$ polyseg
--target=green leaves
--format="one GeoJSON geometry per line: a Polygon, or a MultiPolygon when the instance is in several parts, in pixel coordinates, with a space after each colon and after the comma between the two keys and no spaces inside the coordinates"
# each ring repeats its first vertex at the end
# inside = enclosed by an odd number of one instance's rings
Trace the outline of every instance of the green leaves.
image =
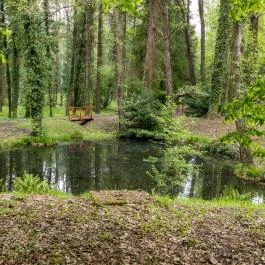
{"type": "Polygon", "coordinates": [[[121,10],[122,11],[126,12],[130,14],[134,13],[136,9],[136,7],[140,5],[142,2],[142,0],[104,0],[102,1],[104,6],[105,10],[109,10],[111,7],[115,7],[121,10]]]}
{"type": "Polygon", "coordinates": [[[265,11],[265,0],[231,0],[232,5],[231,15],[233,20],[235,21],[239,21],[243,18],[247,16],[251,13],[261,13],[265,11]]]}
{"type": "Polygon", "coordinates": [[[225,106],[226,120],[229,121],[234,121],[240,119],[244,119],[246,124],[246,128],[243,134],[237,132],[228,134],[222,138],[223,141],[234,142],[252,149],[252,155],[259,157],[264,157],[265,149],[258,143],[257,139],[261,138],[265,136],[264,123],[265,125],[265,80],[259,80],[255,86],[249,89],[246,95],[235,101],[225,106]]]}

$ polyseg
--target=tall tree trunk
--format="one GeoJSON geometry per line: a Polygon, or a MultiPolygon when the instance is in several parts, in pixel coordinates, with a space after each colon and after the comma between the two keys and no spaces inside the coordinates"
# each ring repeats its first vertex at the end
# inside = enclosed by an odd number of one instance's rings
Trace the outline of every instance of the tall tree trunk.
{"type": "MultiPolygon", "coordinates": [[[[2,112],[4,100],[4,96],[5,80],[4,76],[5,74],[5,67],[1,59],[0,62],[0,112],[2,112]]],[[[4,4],[3,1],[0,1],[0,13],[1,11],[0,18],[0,22],[3,26],[5,22],[4,8],[4,4]]],[[[1,34],[0,36],[0,49],[3,50],[4,46],[4,38],[1,34]]]]}
{"type": "Polygon", "coordinates": [[[154,73],[155,59],[156,46],[157,36],[157,26],[158,22],[159,6],[157,0],[150,0],[149,3],[149,17],[148,30],[148,34],[146,46],[145,66],[144,71],[144,86],[145,90],[149,90],[151,87],[153,77],[154,73]]]}
{"type": "Polygon", "coordinates": [[[9,59],[9,55],[7,50],[8,48],[7,39],[5,35],[4,40],[4,46],[6,51],[5,55],[6,59],[6,66],[5,64],[6,72],[7,87],[8,105],[8,117],[10,118],[12,117],[11,113],[12,107],[12,98],[11,77],[10,72],[9,59]]]}
{"type": "Polygon", "coordinates": [[[196,85],[196,80],[195,69],[194,58],[192,41],[190,33],[190,0],[187,1],[187,5],[185,5],[185,1],[181,0],[176,0],[177,5],[180,7],[181,12],[183,20],[186,24],[184,30],[184,34],[186,46],[186,51],[188,66],[189,72],[189,76],[190,82],[192,85],[196,85]]]}
{"type": "Polygon", "coordinates": [[[99,3],[98,14],[98,34],[97,53],[97,67],[96,86],[96,113],[98,114],[100,113],[101,105],[101,69],[103,61],[103,45],[102,41],[103,29],[103,7],[101,2],[99,3]]]}
{"type": "MultiPolygon", "coordinates": [[[[75,52],[77,44],[77,20],[76,15],[77,17],[77,11],[75,7],[74,12],[74,18],[72,38],[72,43],[71,48],[72,52],[71,53],[71,64],[69,80],[67,88],[67,99],[66,110],[65,114],[68,115],[70,106],[73,104],[73,84],[75,68],[75,52]]],[[[67,34],[70,34],[70,22],[68,16],[67,17],[67,34]]]]}
{"type": "Polygon", "coordinates": [[[166,81],[167,93],[170,98],[173,99],[173,88],[172,69],[171,55],[170,44],[170,38],[169,19],[169,1],[167,0],[165,0],[165,3],[163,3],[163,35],[164,51],[165,71],[166,81]]]}
{"type": "Polygon", "coordinates": [[[17,112],[19,96],[19,89],[20,83],[19,85],[20,77],[20,64],[19,51],[17,45],[17,39],[15,34],[17,33],[13,32],[12,35],[13,51],[12,77],[12,118],[17,118],[17,112]]]}
{"type": "Polygon", "coordinates": [[[214,58],[212,75],[211,80],[210,102],[210,106],[208,114],[208,118],[213,118],[218,116],[218,110],[220,103],[221,97],[223,93],[224,85],[224,74],[226,70],[227,66],[227,59],[226,55],[229,48],[229,42],[230,24],[231,26],[230,19],[230,14],[231,4],[230,0],[221,0],[220,5],[217,34],[216,39],[215,53],[214,58]]]}
{"type": "Polygon", "coordinates": [[[49,105],[49,116],[52,117],[53,115],[53,101],[52,82],[52,58],[50,44],[50,27],[49,8],[50,10],[49,4],[49,0],[44,0],[43,2],[43,6],[45,21],[45,29],[47,38],[46,45],[46,52],[48,68],[48,78],[47,85],[48,89],[49,105]]]}
{"type": "Polygon", "coordinates": [[[115,34],[116,54],[115,58],[116,60],[115,65],[116,75],[117,97],[118,107],[119,125],[119,129],[121,129],[121,123],[123,116],[123,104],[124,90],[123,92],[124,86],[124,80],[125,72],[124,74],[125,65],[124,67],[125,60],[124,55],[125,57],[124,48],[125,50],[126,28],[126,13],[124,12],[119,11],[115,8],[114,13],[116,24],[115,34]]]}
{"type": "MultiPolygon", "coordinates": [[[[240,22],[236,22],[233,26],[232,44],[231,55],[230,81],[230,95],[231,99],[239,98],[242,93],[241,90],[241,57],[242,35],[242,25],[240,22]]],[[[242,162],[245,163],[252,163],[251,153],[249,149],[245,146],[241,144],[240,145],[240,157],[242,162]]],[[[240,119],[236,120],[236,128],[238,133],[243,137],[245,133],[246,135],[247,128],[244,119],[240,119]]]]}
{"type": "Polygon", "coordinates": [[[201,28],[201,41],[200,39],[201,47],[201,57],[200,70],[201,80],[202,84],[205,84],[206,78],[206,69],[205,52],[205,47],[206,49],[205,40],[205,28],[204,11],[204,0],[198,0],[199,12],[201,28]]]}
{"type": "Polygon", "coordinates": [[[258,66],[257,68],[258,62],[258,38],[259,24],[260,14],[256,13],[250,16],[249,27],[250,35],[248,39],[247,47],[244,55],[243,70],[243,74],[244,80],[243,84],[244,86],[244,90],[247,90],[249,87],[254,85],[256,81],[256,79],[258,75],[258,66]]]}
{"type": "Polygon", "coordinates": [[[94,35],[93,31],[94,21],[94,17],[95,7],[94,0],[89,0],[91,1],[88,1],[85,8],[86,8],[86,24],[85,28],[86,34],[85,32],[86,37],[85,54],[85,90],[84,95],[85,99],[84,102],[85,106],[88,106],[92,101],[92,93],[93,89],[92,78],[92,70],[93,64],[92,60],[93,56],[93,49],[94,35]]]}
{"type": "Polygon", "coordinates": [[[187,50],[187,54],[189,69],[190,81],[192,85],[196,85],[195,67],[194,60],[193,47],[190,32],[190,0],[188,0],[187,3],[186,22],[187,26],[185,30],[185,35],[187,50]]]}
{"type": "MultiPolygon", "coordinates": [[[[4,53],[6,61],[5,70],[6,68],[6,79],[7,87],[8,105],[8,117],[10,118],[12,117],[11,113],[12,105],[11,91],[12,93],[11,86],[11,79],[10,72],[9,59],[9,55],[7,38],[5,35],[3,38],[3,47],[5,52],[4,53]]],[[[2,22],[4,26],[5,24],[4,5],[4,1],[1,1],[1,10],[3,13],[2,18],[2,22]]]]}

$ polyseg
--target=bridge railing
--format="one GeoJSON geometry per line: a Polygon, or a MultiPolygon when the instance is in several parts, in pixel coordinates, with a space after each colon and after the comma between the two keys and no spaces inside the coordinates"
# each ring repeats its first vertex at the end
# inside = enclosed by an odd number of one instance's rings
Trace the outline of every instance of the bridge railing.
{"type": "Polygon", "coordinates": [[[93,115],[92,106],[87,106],[89,107],[70,107],[69,110],[69,120],[72,121],[79,121],[93,119],[93,115]]]}

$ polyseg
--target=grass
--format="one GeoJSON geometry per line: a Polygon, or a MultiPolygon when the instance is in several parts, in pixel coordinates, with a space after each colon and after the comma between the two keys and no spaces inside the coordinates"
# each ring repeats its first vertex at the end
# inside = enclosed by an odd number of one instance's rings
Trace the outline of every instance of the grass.
{"type": "MultiPolygon", "coordinates": [[[[69,142],[79,140],[86,140],[95,141],[110,140],[116,138],[115,132],[107,132],[103,130],[96,128],[90,123],[88,127],[83,127],[75,123],[69,122],[67,118],[45,118],[43,121],[43,136],[39,137],[35,137],[27,136],[26,134],[9,136],[4,138],[5,139],[0,140],[0,149],[4,149],[9,148],[15,146],[24,146],[28,145],[39,146],[49,146],[56,145],[60,143],[69,142]]],[[[31,131],[31,124],[30,120],[22,120],[16,120],[15,128],[31,131]]]]}

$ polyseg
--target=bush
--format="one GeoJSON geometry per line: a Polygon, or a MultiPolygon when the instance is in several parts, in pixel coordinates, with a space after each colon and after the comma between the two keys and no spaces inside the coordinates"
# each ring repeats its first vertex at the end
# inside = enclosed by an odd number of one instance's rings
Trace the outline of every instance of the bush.
{"type": "Polygon", "coordinates": [[[202,154],[198,151],[197,151],[190,146],[174,146],[176,147],[171,147],[165,150],[163,158],[159,160],[158,158],[151,157],[146,161],[152,163],[152,168],[151,172],[146,173],[156,182],[156,187],[155,192],[162,195],[175,195],[176,189],[182,186],[188,175],[197,174],[199,170],[198,166],[190,162],[185,159],[186,156],[198,156],[202,154]]]}
{"type": "Polygon", "coordinates": [[[22,177],[18,178],[14,181],[14,191],[16,192],[38,194],[47,194],[52,191],[49,185],[46,181],[41,181],[38,176],[34,176],[31,174],[24,173],[24,174],[22,177]]]}
{"type": "Polygon", "coordinates": [[[124,110],[124,119],[122,123],[122,128],[119,136],[129,138],[148,139],[168,141],[176,141],[180,139],[182,135],[187,133],[184,129],[180,121],[172,118],[172,115],[174,106],[171,104],[162,104],[157,98],[153,96],[149,96],[144,94],[145,95],[138,96],[126,102],[124,110]]]}
{"type": "Polygon", "coordinates": [[[185,110],[185,114],[188,116],[199,117],[203,117],[207,115],[209,108],[209,96],[205,94],[201,93],[195,93],[193,94],[187,94],[184,98],[183,102],[186,107],[185,110]]]}
{"type": "Polygon", "coordinates": [[[226,186],[223,192],[222,199],[228,200],[239,201],[247,201],[251,199],[252,195],[253,194],[249,193],[240,194],[238,190],[230,186],[226,186]]]}

